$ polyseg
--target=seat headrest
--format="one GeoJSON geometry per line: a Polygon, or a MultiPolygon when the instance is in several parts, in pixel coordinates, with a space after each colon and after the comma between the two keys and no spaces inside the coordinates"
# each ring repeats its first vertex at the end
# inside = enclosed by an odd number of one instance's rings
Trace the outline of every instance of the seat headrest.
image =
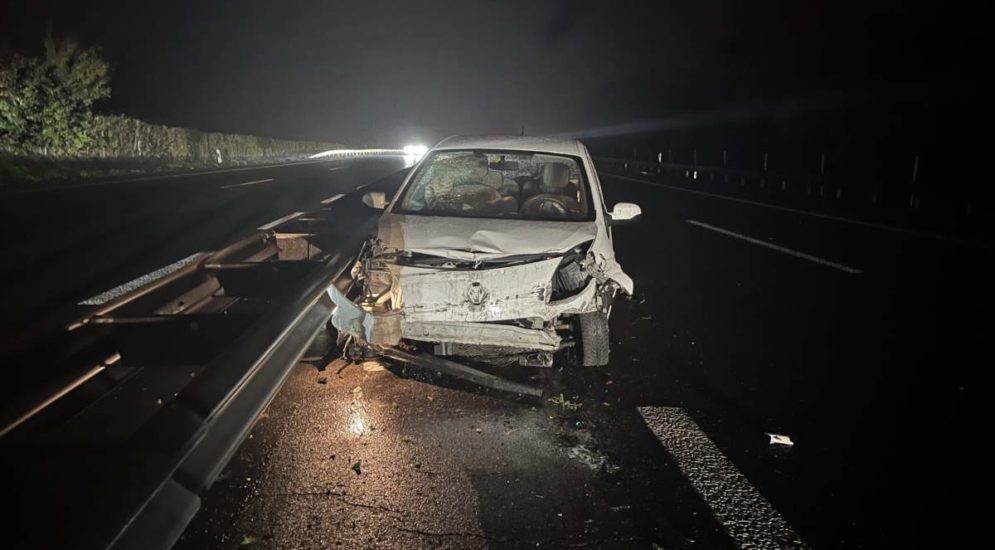
{"type": "Polygon", "coordinates": [[[543,178],[543,183],[545,187],[555,189],[564,189],[569,183],[569,178],[570,172],[569,168],[566,164],[556,163],[548,163],[544,165],[543,178]]]}
{"type": "Polygon", "coordinates": [[[459,161],[468,176],[472,178],[482,178],[486,176],[488,172],[488,162],[486,157],[481,155],[474,155],[461,158],[459,161]]]}

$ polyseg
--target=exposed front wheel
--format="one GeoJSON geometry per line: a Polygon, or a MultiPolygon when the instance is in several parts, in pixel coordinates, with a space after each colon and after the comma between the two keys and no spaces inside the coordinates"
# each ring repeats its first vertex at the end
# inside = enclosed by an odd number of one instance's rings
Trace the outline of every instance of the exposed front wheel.
{"type": "Polygon", "coordinates": [[[582,366],[589,367],[603,366],[607,364],[609,359],[609,349],[610,345],[608,319],[601,311],[586,313],[577,315],[580,340],[580,358],[582,366]]]}

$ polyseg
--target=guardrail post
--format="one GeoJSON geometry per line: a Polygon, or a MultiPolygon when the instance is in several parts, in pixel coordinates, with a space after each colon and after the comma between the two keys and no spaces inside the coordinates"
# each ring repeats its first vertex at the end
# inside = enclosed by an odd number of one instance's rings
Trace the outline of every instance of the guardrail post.
{"type": "Polygon", "coordinates": [[[910,201],[909,205],[910,209],[917,211],[919,210],[919,197],[916,191],[916,188],[918,172],[919,156],[915,154],[913,162],[910,197],[910,201]]]}
{"type": "Polygon", "coordinates": [[[820,197],[824,196],[824,186],[825,164],[825,154],[824,152],[820,154],[820,170],[819,193],[820,197]]]}
{"type": "Polygon", "coordinates": [[[766,150],[763,155],[763,171],[764,175],[760,178],[760,188],[765,188],[766,176],[768,169],[768,153],[766,150]]]}

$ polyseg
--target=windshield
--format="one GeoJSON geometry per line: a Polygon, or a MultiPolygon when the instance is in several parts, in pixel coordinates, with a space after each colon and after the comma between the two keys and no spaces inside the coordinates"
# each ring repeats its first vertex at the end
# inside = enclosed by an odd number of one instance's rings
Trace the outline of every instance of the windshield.
{"type": "Polygon", "coordinates": [[[405,214],[513,218],[518,219],[584,221],[593,219],[586,180],[578,162],[572,157],[539,153],[490,151],[441,151],[433,154],[422,162],[411,184],[407,186],[394,211],[405,214]]]}

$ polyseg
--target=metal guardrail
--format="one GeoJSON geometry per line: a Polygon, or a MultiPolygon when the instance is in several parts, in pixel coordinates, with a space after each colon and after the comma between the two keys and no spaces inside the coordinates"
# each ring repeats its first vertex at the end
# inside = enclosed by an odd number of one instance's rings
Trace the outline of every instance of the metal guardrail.
{"type": "Polygon", "coordinates": [[[661,154],[654,160],[597,156],[595,160],[601,172],[657,181],[685,188],[828,215],[865,223],[875,223],[955,238],[967,238],[973,242],[988,242],[991,217],[983,215],[990,210],[990,204],[965,197],[943,194],[910,184],[906,187],[854,181],[822,174],[793,174],[774,171],[670,162],[661,154]]]}
{"type": "MultiPolygon", "coordinates": [[[[824,177],[818,176],[804,176],[754,169],[741,169],[723,166],[715,166],[646,160],[639,160],[609,157],[596,157],[595,161],[617,167],[622,167],[623,171],[640,170],[655,175],[676,175],[689,180],[714,180],[716,176],[720,176],[725,184],[731,182],[744,185],[748,182],[755,182],[761,190],[766,187],[787,191],[789,186],[793,189],[800,187],[804,189],[806,195],[830,196],[841,200],[844,187],[824,177]]],[[[876,202],[877,197],[870,192],[866,197],[872,202],[876,202]]]]}
{"type": "MultiPolygon", "coordinates": [[[[364,238],[374,230],[378,212],[363,206],[358,191],[311,212],[296,216],[269,230],[257,232],[221,250],[199,256],[179,270],[95,309],[67,327],[71,337],[63,365],[43,365],[71,380],[9,423],[0,438],[0,460],[5,476],[5,497],[19,505],[5,536],[13,547],[168,548],[175,542],[199,507],[200,494],[211,485],[330,315],[333,305],[325,290],[344,274],[364,238]]],[[[389,183],[376,182],[363,190],[388,190],[389,183]]]]}

